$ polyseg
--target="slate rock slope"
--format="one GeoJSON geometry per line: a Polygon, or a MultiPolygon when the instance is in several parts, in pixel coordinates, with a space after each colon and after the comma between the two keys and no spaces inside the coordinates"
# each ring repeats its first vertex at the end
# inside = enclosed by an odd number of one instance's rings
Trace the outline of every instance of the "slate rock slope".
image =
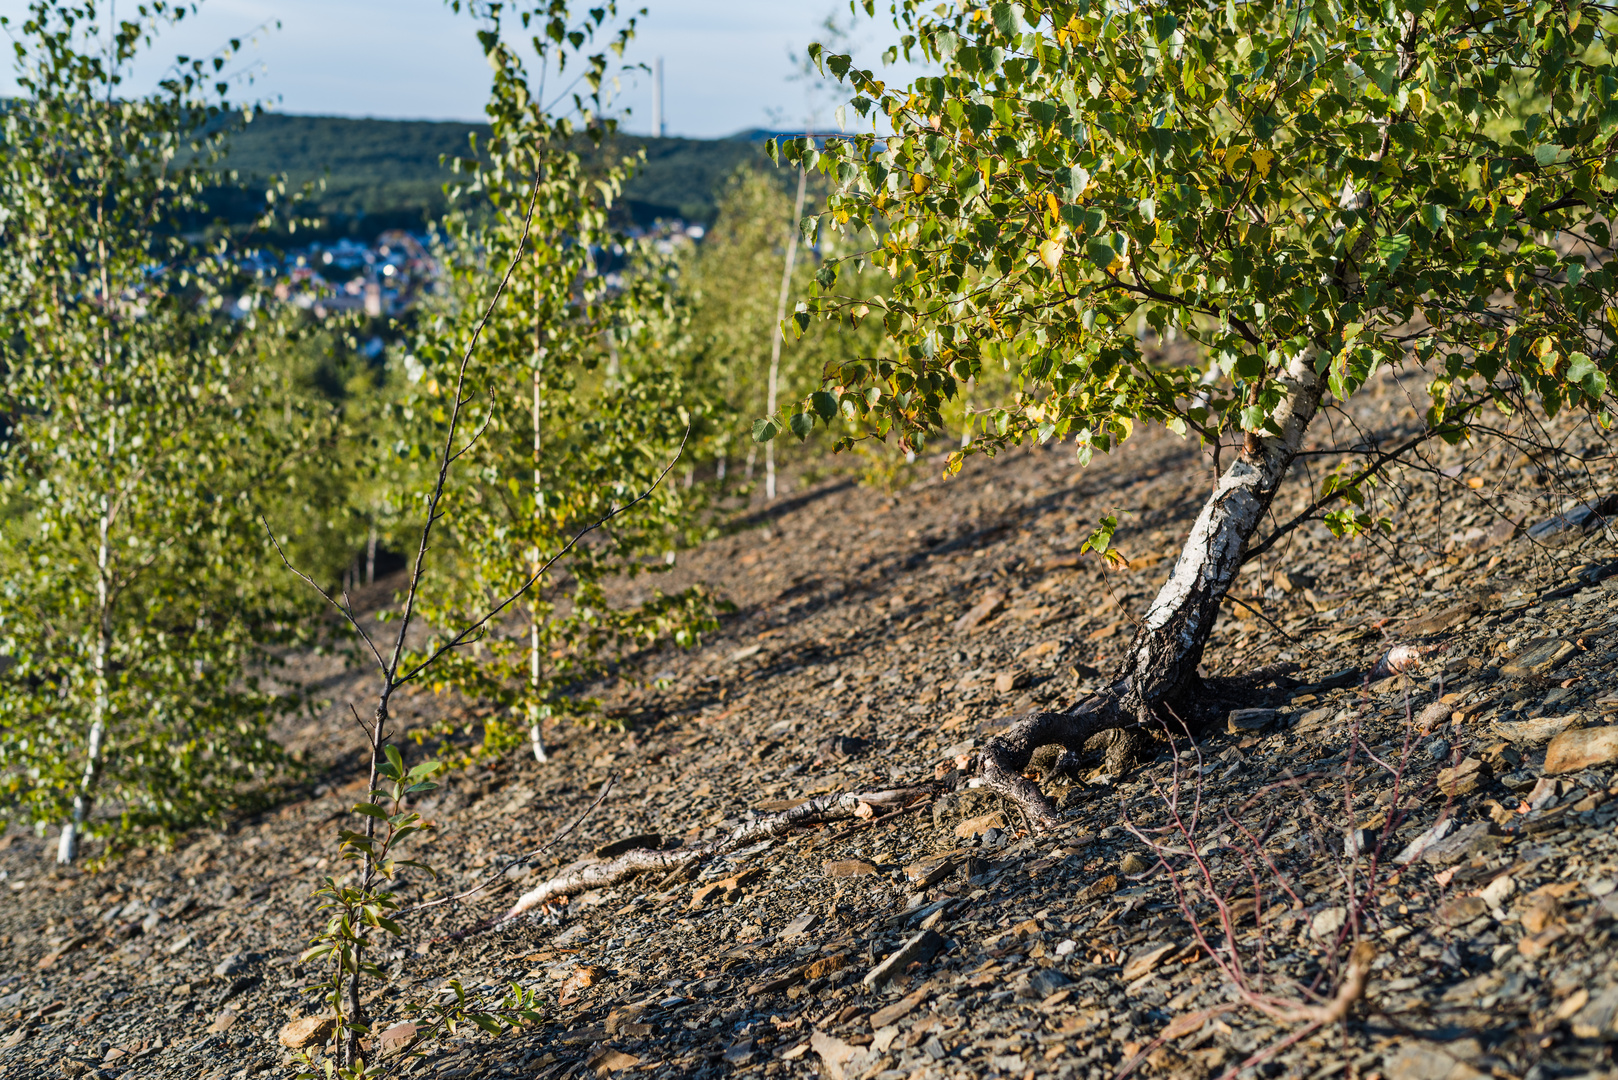
{"type": "MultiPolygon", "coordinates": [[[[1604,734],[1618,728],[1618,556],[1603,518],[1545,545],[1528,530],[1616,488],[1609,450],[1587,431],[1555,432],[1579,464],[1466,446],[1432,452],[1389,487],[1394,537],[1340,543],[1307,525],[1246,571],[1205,659],[1213,723],[1202,743],[1153,746],[1155,758],[1127,776],[1107,776],[1099,753],[1047,781],[1064,814],[1057,831],[1031,834],[1015,809],[970,786],[972,754],[1010,714],[1082,694],[1118,656],[1212,479],[1211,464],[1174,437],[1150,432],[1081,473],[1061,448],[1018,453],[886,496],[836,480],[809,487],[745,527],[681,557],[678,578],[713,581],[738,609],[699,651],[647,655],[599,690],[616,725],[558,731],[548,766],[517,755],[460,773],[419,807],[439,828],[419,854],[445,875],[404,889],[412,902],[468,887],[569,822],[613,775],[615,794],[541,866],[513,869],[473,904],[416,917],[367,1007],[381,1026],[399,1025],[452,977],[481,995],[515,982],[544,988],[546,1019],[506,1039],[467,1034],[405,1070],[412,1077],[1010,1077],[1219,1076],[1248,1064],[1264,1076],[1552,1078],[1611,1074],[1618,1027],[1618,747],[1604,734]],[[736,851],[675,885],[639,877],[453,943],[431,939],[496,915],[541,878],[632,845],[692,843],[815,793],[920,784],[943,777],[950,795],[736,851]],[[1120,508],[1125,570],[1074,554],[1093,521],[1120,508]],[[1348,972],[1354,943],[1370,967],[1358,988],[1348,972]]],[[[288,1024],[320,1038],[319,970],[296,960],[319,916],[310,895],[358,787],[353,746],[332,742],[329,779],[268,813],[90,873],[55,869],[49,840],[15,830],[0,843],[0,1076],[234,1077],[284,1075],[288,1024]]],[[[1406,389],[1389,380],[1351,418],[1360,431],[1396,432],[1407,420],[1406,389]]]]}

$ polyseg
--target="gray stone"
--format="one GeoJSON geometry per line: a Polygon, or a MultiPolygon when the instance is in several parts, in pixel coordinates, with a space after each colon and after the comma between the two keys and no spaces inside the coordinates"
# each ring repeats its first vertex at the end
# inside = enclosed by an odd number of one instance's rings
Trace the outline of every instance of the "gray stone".
{"type": "Polygon", "coordinates": [[[945,940],[933,930],[923,930],[908,940],[897,950],[866,974],[862,981],[864,985],[875,988],[883,986],[912,963],[929,961],[945,947],[945,940]]]}
{"type": "Polygon", "coordinates": [[[1586,533],[1601,528],[1605,523],[1605,517],[1618,512],[1618,492],[1596,500],[1585,502],[1527,529],[1527,537],[1534,542],[1548,546],[1563,546],[1577,541],[1586,533]]]}
{"type": "Polygon", "coordinates": [[[246,954],[238,952],[230,954],[214,967],[213,975],[224,978],[234,976],[243,972],[250,963],[257,959],[256,954],[246,954]]]}
{"type": "Polygon", "coordinates": [[[1560,638],[1547,637],[1532,640],[1512,659],[1501,666],[1500,670],[1503,675],[1514,678],[1543,677],[1567,660],[1577,649],[1572,643],[1560,638]]]}

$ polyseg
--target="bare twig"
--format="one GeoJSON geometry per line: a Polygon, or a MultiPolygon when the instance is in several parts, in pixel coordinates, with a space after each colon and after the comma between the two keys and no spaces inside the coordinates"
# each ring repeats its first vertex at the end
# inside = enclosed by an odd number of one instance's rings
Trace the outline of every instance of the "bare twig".
{"type": "Polygon", "coordinates": [[[345,618],[370,649],[384,676],[387,671],[386,662],[370,636],[359,623],[349,607],[339,602],[309,576],[292,565],[270,527],[266,519],[261,515],[260,519],[271,542],[285,567],[314,590],[345,618]]]}

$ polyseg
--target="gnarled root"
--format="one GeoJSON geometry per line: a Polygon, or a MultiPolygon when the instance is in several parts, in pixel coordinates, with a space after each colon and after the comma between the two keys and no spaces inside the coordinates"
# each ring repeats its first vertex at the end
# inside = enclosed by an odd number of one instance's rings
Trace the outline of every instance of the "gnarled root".
{"type": "Polygon", "coordinates": [[[610,860],[576,864],[523,894],[504,915],[447,936],[449,940],[458,940],[505,923],[550,900],[620,883],[643,873],[658,872],[677,880],[707,861],[753,843],[784,836],[795,827],[866,816],[882,810],[900,808],[934,796],[940,785],[926,785],[872,792],[830,794],[812,798],[795,807],[742,824],[726,836],[693,846],[667,850],[633,850],[610,860]]]}
{"type": "Polygon", "coordinates": [[[981,753],[982,776],[989,787],[1006,795],[1022,807],[1036,825],[1047,828],[1055,826],[1057,819],[1055,807],[1034,782],[1022,775],[1034,754],[1040,747],[1058,743],[1074,754],[1081,751],[1085,743],[1094,736],[1127,723],[1129,719],[1121,713],[1116,696],[1104,692],[1082,700],[1066,711],[1052,712],[1036,711],[1018,718],[1008,730],[990,740],[981,753]]]}

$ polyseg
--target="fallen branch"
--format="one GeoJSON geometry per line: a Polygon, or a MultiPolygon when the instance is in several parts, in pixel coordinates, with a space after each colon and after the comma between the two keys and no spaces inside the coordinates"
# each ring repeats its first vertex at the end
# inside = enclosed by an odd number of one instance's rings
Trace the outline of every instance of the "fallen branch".
{"type": "Polygon", "coordinates": [[[743,824],[725,836],[690,847],[662,851],[646,849],[634,850],[605,862],[591,863],[563,872],[521,895],[505,914],[438,940],[458,940],[498,927],[551,900],[617,884],[644,873],[663,872],[669,875],[665,885],[691,872],[696,866],[752,843],[779,838],[799,826],[857,817],[859,807],[905,806],[916,795],[936,795],[938,785],[927,785],[874,792],[830,794],[810,799],[796,807],[743,824]]]}

